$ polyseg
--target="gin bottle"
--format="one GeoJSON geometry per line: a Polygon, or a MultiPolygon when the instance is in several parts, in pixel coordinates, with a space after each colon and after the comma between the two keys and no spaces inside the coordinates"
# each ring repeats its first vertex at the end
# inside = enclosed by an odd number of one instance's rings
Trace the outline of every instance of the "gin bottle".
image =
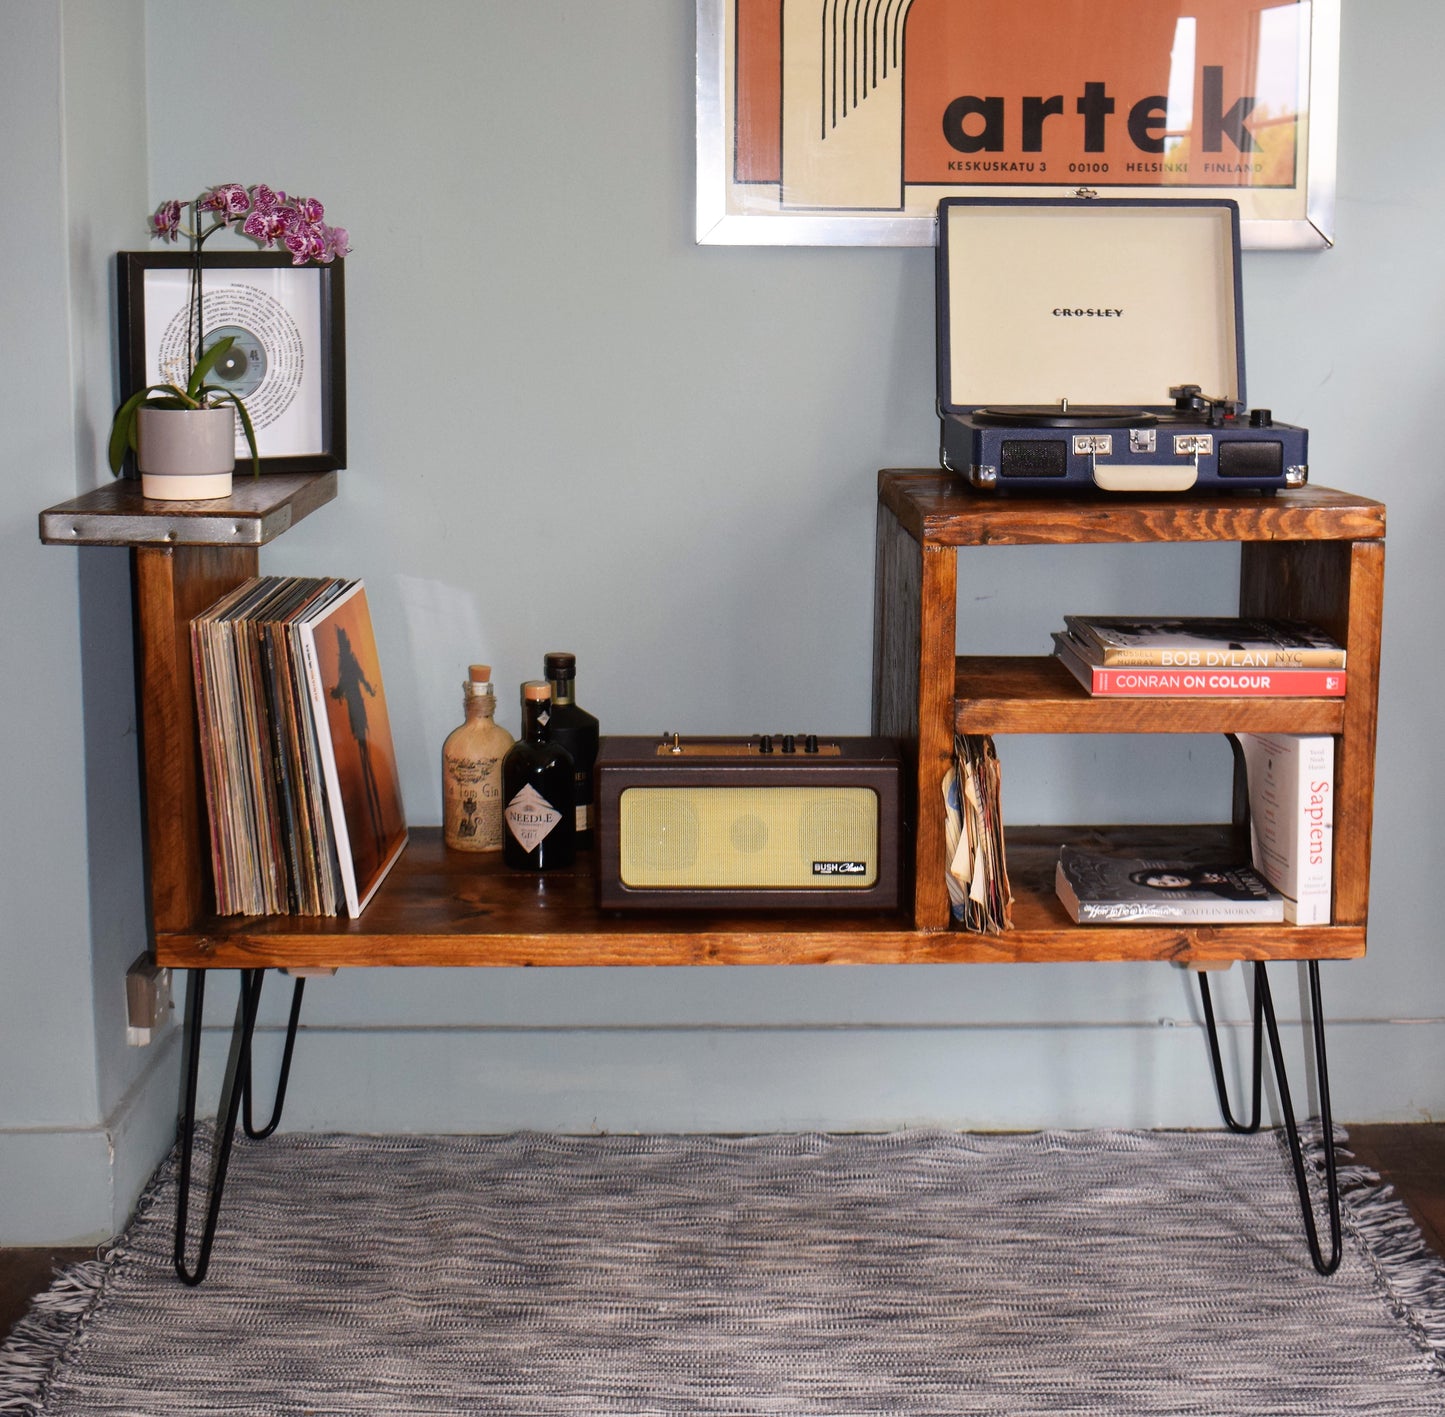
{"type": "Polygon", "coordinates": [[[505,756],[502,769],[504,837],[503,858],[507,865],[518,869],[538,871],[570,866],[575,858],[575,809],[573,761],[565,749],[549,740],[548,725],[552,703],[552,688],[544,681],[526,681],[522,686],[522,735],[505,756]]]}

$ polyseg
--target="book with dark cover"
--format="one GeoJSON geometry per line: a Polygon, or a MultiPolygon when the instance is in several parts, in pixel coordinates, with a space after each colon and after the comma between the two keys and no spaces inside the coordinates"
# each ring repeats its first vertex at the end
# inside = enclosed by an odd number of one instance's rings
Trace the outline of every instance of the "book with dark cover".
{"type": "Polygon", "coordinates": [[[1087,659],[1106,666],[1157,666],[1177,668],[1345,668],[1346,650],[1316,625],[1296,620],[1265,618],[1200,617],[1141,617],[1065,615],[1065,625],[1087,659]]]}
{"type": "Polygon", "coordinates": [[[1220,859],[1216,853],[1184,853],[1163,857],[1099,851],[1063,845],[1056,870],[1056,893],[1076,923],[1270,923],[1284,920],[1284,901],[1248,863],[1220,859]]]}

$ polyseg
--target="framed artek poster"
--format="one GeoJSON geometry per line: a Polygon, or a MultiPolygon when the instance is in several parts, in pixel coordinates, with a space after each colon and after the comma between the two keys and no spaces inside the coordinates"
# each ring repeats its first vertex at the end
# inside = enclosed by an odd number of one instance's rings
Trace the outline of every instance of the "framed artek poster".
{"type": "Polygon", "coordinates": [[[938,202],[947,195],[1229,197],[1239,203],[1245,247],[1320,248],[1333,243],[1340,0],[829,0],[697,0],[697,240],[702,243],[931,245],[938,202]]]}
{"type": "MultiPolygon", "coordinates": [[[[344,307],[344,262],[295,266],[287,252],[231,252],[202,254],[203,349],[229,334],[236,341],[208,380],[231,391],[245,403],[254,428],[262,473],[328,471],[346,466],[344,307]]],[[[121,252],[117,257],[122,399],[143,386],[164,382],[185,385],[194,357],[188,332],[192,256],[184,252],[121,252]]],[[[249,466],[249,450],[237,419],[237,468],[249,466]]]]}

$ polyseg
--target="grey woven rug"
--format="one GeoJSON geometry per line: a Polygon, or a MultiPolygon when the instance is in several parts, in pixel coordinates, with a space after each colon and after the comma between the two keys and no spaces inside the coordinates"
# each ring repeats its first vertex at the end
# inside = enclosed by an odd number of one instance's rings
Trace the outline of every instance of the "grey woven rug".
{"type": "Polygon", "coordinates": [[[1398,1205],[1358,1171],[1345,1171],[1347,1240],[1341,1271],[1325,1280],[1311,1269],[1286,1159],[1275,1138],[1208,1133],[1058,1133],[997,1137],[915,1132],[881,1136],[647,1137],[366,1137],[281,1134],[261,1143],[238,1142],[210,1275],[199,1290],[182,1287],[170,1270],[173,1181],[167,1165],[114,1253],[58,1285],[0,1353],[0,1411],[47,1414],[529,1414],[1111,1414],[1445,1414],[1445,1276],[1398,1205]]]}

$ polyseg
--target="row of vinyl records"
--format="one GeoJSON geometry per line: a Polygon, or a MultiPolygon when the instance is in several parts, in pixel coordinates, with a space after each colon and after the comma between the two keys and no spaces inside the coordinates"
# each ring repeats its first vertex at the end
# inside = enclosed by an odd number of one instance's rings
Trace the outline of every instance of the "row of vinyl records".
{"type": "Polygon", "coordinates": [[[363,583],[338,577],[256,577],[235,588],[191,622],[190,633],[217,914],[358,915],[401,852],[407,835],[384,687],[363,583]]]}
{"type": "MultiPolygon", "coordinates": [[[[1190,923],[1223,922],[1326,924],[1331,920],[1333,843],[1334,737],[1239,733],[1229,736],[1248,788],[1250,861],[1223,859],[1217,849],[1161,856],[1141,850],[1095,850],[1088,844],[1063,844],[1055,877],[1057,893],[1072,919],[1079,923],[1190,923]]],[[[988,735],[957,735],[954,762],[942,786],[946,813],[947,880],[953,916],[962,929],[999,934],[1010,926],[1012,898],[1008,880],[1001,806],[1001,769],[995,745],[988,735]]]]}

